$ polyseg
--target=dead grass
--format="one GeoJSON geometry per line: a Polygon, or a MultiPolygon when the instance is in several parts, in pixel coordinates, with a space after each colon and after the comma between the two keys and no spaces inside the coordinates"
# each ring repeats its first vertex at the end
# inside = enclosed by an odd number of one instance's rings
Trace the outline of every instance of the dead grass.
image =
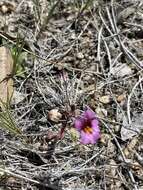
{"type": "Polygon", "coordinates": [[[21,138],[1,129],[0,134],[0,188],[3,190],[16,190],[20,189],[31,190],[82,189],[92,190],[97,189],[139,190],[143,189],[143,167],[142,126],[143,96],[143,49],[143,5],[142,1],[125,1],[121,0],[101,1],[97,0],[87,1],[76,1],[72,0],[50,1],[42,0],[38,1],[32,0],[27,1],[14,0],[7,5],[4,0],[0,8],[0,27],[1,45],[4,44],[11,48],[16,44],[17,33],[25,44],[22,51],[29,53],[23,62],[25,73],[25,78],[19,76],[15,76],[15,91],[21,93],[16,97],[17,102],[14,102],[11,107],[16,124],[22,131],[21,138]],[[101,138],[97,144],[85,146],[80,144],[77,134],[71,130],[72,126],[72,118],[70,114],[74,108],[78,114],[86,105],[90,106],[97,114],[100,120],[101,138]],[[56,107],[62,115],[62,119],[57,122],[50,121],[48,117],[48,112],[56,107]],[[63,139],[58,141],[54,136],[65,127],[66,127],[63,139]],[[4,12],[2,8],[3,4],[7,7],[8,11],[4,12]],[[20,94],[25,97],[18,101],[20,94]]]}

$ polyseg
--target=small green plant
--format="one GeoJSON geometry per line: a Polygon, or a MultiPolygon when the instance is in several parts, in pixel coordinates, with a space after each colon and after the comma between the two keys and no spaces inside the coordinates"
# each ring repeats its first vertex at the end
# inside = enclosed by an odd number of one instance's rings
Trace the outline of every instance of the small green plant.
{"type": "Polygon", "coordinates": [[[56,8],[60,2],[60,0],[55,0],[57,1],[53,0],[51,2],[51,0],[47,3],[49,3],[48,13],[47,17],[46,15],[43,22],[41,22],[41,11],[42,13],[40,2],[39,4],[39,0],[33,0],[34,6],[35,4],[35,9],[34,9],[36,14],[36,18],[39,23],[41,24],[41,28],[40,31],[44,30],[47,26],[53,15],[53,12],[54,14],[56,8]]]}
{"type": "Polygon", "coordinates": [[[12,75],[15,76],[19,76],[25,78],[25,69],[23,65],[24,60],[27,55],[27,52],[23,51],[23,50],[25,43],[23,39],[21,41],[21,39],[18,35],[17,38],[16,44],[12,47],[11,51],[13,59],[13,70],[12,75]]]}
{"type": "Polygon", "coordinates": [[[3,109],[0,113],[0,128],[1,128],[10,132],[11,133],[15,134],[16,135],[20,135],[22,134],[19,128],[17,127],[15,122],[10,111],[9,106],[8,106],[1,101],[1,102],[3,105],[3,109]]]}
{"type": "Polygon", "coordinates": [[[47,17],[46,16],[42,27],[43,30],[46,26],[47,26],[49,22],[52,17],[54,12],[60,1],[59,0],[55,2],[53,3],[55,4],[52,4],[47,17]]]}
{"type": "Polygon", "coordinates": [[[16,135],[20,135],[22,134],[20,130],[16,125],[15,121],[12,116],[10,109],[10,103],[13,93],[13,78],[14,76],[18,76],[25,77],[24,74],[25,71],[23,65],[22,65],[25,54],[25,52],[22,52],[24,45],[24,40],[17,36],[17,40],[15,45],[11,48],[11,52],[10,52],[8,47],[7,49],[4,45],[1,50],[1,56],[4,58],[2,59],[4,67],[1,69],[1,74],[4,73],[3,76],[5,77],[0,81],[1,87],[0,85],[1,90],[0,99],[0,128],[4,129],[16,135]],[[11,67],[11,69],[8,68],[11,67]]]}

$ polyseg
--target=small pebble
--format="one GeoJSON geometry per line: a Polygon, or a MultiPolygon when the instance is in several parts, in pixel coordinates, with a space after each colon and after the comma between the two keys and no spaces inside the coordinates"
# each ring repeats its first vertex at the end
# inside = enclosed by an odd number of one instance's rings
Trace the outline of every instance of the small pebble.
{"type": "Polygon", "coordinates": [[[119,103],[123,101],[124,99],[125,101],[126,95],[124,94],[122,94],[118,96],[117,99],[117,100],[119,103]]]}
{"type": "Polygon", "coordinates": [[[84,57],[83,53],[79,52],[78,54],[77,52],[77,58],[79,59],[83,59],[84,57]]]}
{"type": "Polygon", "coordinates": [[[104,95],[106,96],[99,97],[99,101],[104,104],[107,104],[111,102],[111,99],[109,95],[104,95]]]}
{"type": "Polygon", "coordinates": [[[58,109],[53,109],[49,111],[48,114],[48,118],[52,121],[58,123],[56,122],[60,122],[59,121],[62,117],[62,115],[59,111],[58,109]]]}
{"type": "Polygon", "coordinates": [[[5,14],[8,12],[8,7],[6,5],[2,5],[1,8],[2,13],[5,14]]]}

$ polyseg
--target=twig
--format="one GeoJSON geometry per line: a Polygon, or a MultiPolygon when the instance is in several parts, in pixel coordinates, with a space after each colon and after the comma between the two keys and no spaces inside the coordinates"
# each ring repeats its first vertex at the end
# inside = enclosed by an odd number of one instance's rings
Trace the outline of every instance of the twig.
{"type": "Polygon", "coordinates": [[[98,41],[97,54],[97,59],[99,62],[100,64],[101,59],[101,55],[100,57],[101,51],[100,53],[101,45],[101,37],[103,28],[102,25],[98,33],[98,41]]]}
{"type": "Polygon", "coordinates": [[[16,178],[18,178],[22,180],[30,182],[38,185],[41,186],[53,189],[54,190],[58,190],[59,188],[55,186],[42,183],[38,182],[40,181],[34,180],[29,178],[15,173],[10,171],[7,169],[0,168],[0,171],[7,174],[12,176],[16,178]]]}
{"type": "Polygon", "coordinates": [[[78,167],[80,168],[84,166],[90,162],[103,152],[103,148],[104,149],[103,147],[99,152],[95,154],[90,158],[87,160],[85,161],[87,162],[85,162],[78,167]]]}
{"type": "MultiPolygon", "coordinates": [[[[112,5],[112,13],[113,21],[111,25],[113,26],[113,22],[114,24],[113,32],[115,30],[116,33],[114,34],[110,29],[106,23],[100,11],[99,10],[99,15],[103,23],[107,30],[111,35],[111,36],[115,37],[115,39],[114,37],[115,41],[120,48],[121,46],[121,48],[123,52],[128,58],[128,59],[136,65],[139,69],[143,70],[142,66],[141,68],[141,63],[135,55],[131,54],[133,53],[129,51],[131,50],[127,49],[127,48],[122,42],[121,38],[120,40],[119,32],[117,28],[116,22],[115,19],[114,10],[112,5]]],[[[108,11],[108,16],[110,15],[108,11]]],[[[110,21],[112,20],[110,19],[109,19],[110,21]]],[[[110,17],[111,19],[111,16],[110,17]]]]}
{"type": "MultiPolygon", "coordinates": [[[[101,121],[110,133],[114,140],[117,146],[118,147],[124,162],[127,164],[128,163],[126,158],[118,141],[114,134],[107,124],[102,120],[101,121]]],[[[128,172],[128,173],[132,183],[133,183],[134,187],[134,190],[138,190],[138,188],[136,182],[132,173],[129,167],[128,172]]]]}
{"type": "Polygon", "coordinates": [[[137,83],[136,83],[132,89],[132,90],[128,97],[127,104],[127,112],[129,125],[131,125],[132,121],[131,122],[130,108],[130,102],[136,88],[143,80],[143,76],[142,79],[141,77],[137,83]]]}
{"type": "MultiPolygon", "coordinates": [[[[16,45],[16,41],[15,43],[14,40],[8,39],[12,37],[6,34],[3,34],[0,30],[0,35],[3,39],[7,40],[11,43],[15,45],[16,45]]],[[[37,55],[34,53],[28,50],[23,47],[22,49],[28,53],[29,54],[33,55],[33,56],[43,60],[46,61],[48,60],[44,58],[38,55],[37,55]]],[[[51,64],[50,62],[49,64],[51,64]]]]}
{"type": "MultiPolygon", "coordinates": [[[[117,37],[119,41],[120,45],[120,46],[125,54],[126,56],[127,54],[127,56],[139,69],[143,70],[143,68],[141,66],[141,62],[136,58],[138,57],[134,57],[136,56],[132,54],[122,42],[122,41],[119,35],[118,34],[117,37]]],[[[113,22],[112,26],[113,24],[113,29],[117,35],[118,33],[119,33],[117,26],[115,17],[114,8],[113,3],[114,5],[114,0],[111,0],[111,6],[112,14],[113,22]]],[[[112,21],[111,19],[110,21],[112,21]]]]}

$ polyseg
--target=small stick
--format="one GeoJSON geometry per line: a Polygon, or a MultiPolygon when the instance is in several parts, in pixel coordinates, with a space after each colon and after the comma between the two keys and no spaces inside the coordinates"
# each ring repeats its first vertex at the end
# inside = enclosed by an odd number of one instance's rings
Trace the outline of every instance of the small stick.
{"type": "MultiPolygon", "coordinates": [[[[127,163],[128,163],[126,158],[118,141],[114,134],[107,124],[102,120],[102,122],[107,129],[110,133],[114,140],[116,144],[119,149],[124,162],[127,163]]],[[[138,190],[138,188],[136,184],[136,182],[132,173],[129,167],[128,173],[132,183],[133,183],[134,187],[134,190],[138,190]]]]}
{"type": "Polygon", "coordinates": [[[12,176],[16,178],[18,178],[22,180],[30,182],[36,184],[40,186],[42,186],[53,189],[54,190],[58,190],[59,188],[52,185],[44,184],[39,182],[39,181],[31,179],[27,177],[14,173],[6,169],[0,168],[0,172],[2,172],[12,176]]]}
{"type": "Polygon", "coordinates": [[[132,89],[132,90],[128,97],[127,104],[127,113],[128,117],[129,125],[131,125],[131,121],[130,110],[130,103],[132,95],[133,95],[136,88],[143,80],[143,77],[139,79],[137,83],[136,83],[132,89]]]}

